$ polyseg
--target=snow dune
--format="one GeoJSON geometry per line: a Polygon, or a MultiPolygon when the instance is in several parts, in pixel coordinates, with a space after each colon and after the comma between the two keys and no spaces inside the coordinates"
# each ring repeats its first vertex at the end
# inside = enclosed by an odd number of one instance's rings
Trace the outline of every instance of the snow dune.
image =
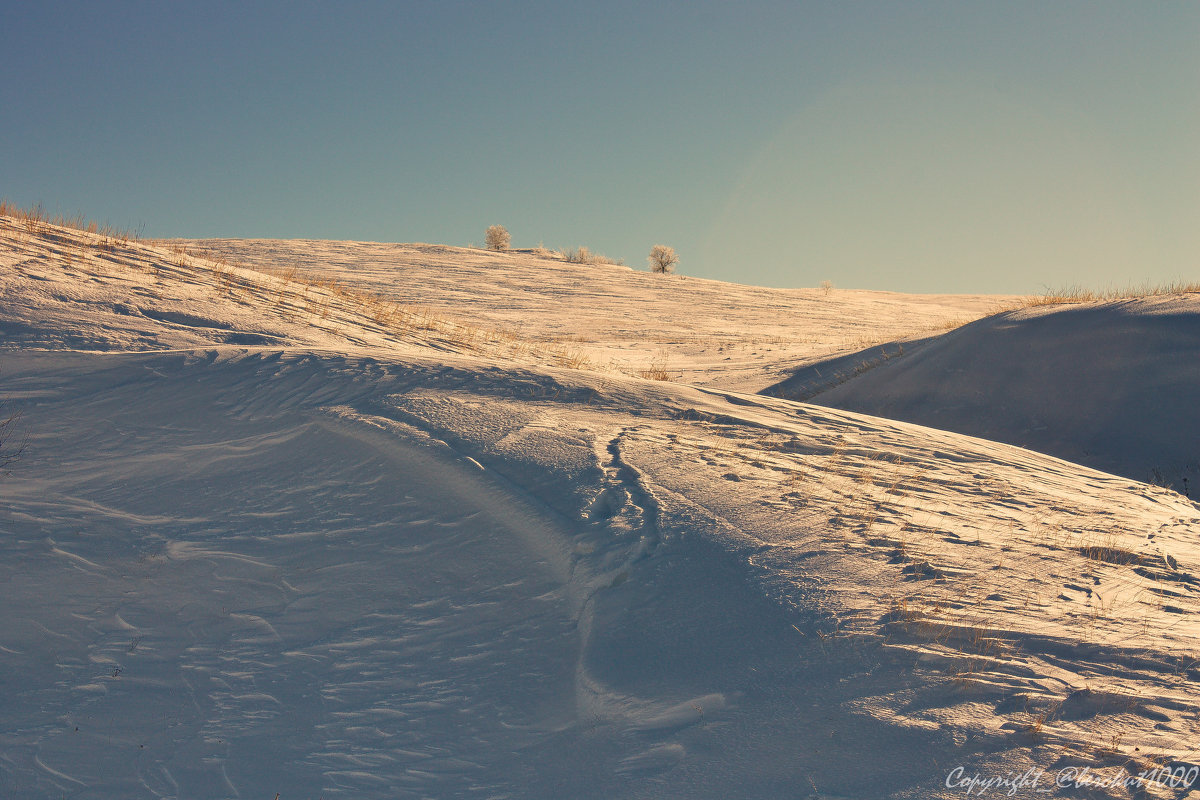
{"type": "MultiPolygon", "coordinates": [[[[428,253],[428,246],[253,242],[263,261],[240,267],[135,242],[106,251],[75,232],[1,219],[0,393],[21,410],[28,450],[0,482],[1,660],[0,795],[91,797],[964,797],[953,770],[988,777],[1048,769],[1040,788],[1053,789],[1056,770],[1196,765],[1200,509],[1178,493],[987,439],[751,393],[801,363],[855,349],[853,341],[932,334],[910,323],[918,308],[936,322],[979,313],[994,299],[781,292],[682,279],[654,288],[650,276],[616,268],[570,267],[531,255],[442,250],[462,295],[441,307],[417,265],[379,262],[357,285],[351,267],[379,254],[428,253]],[[690,385],[628,375],[665,347],[680,372],[709,376],[690,385]],[[260,273],[271,250],[305,257],[306,284],[260,273]],[[792,312],[768,352],[753,312],[771,300],[792,312]],[[390,270],[414,297],[370,299],[390,270]],[[576,313],[607,293],[625,317],[576,313]],[[831,319],[803,312],[836,302],[846,327],[824,335],[831,319]],[[640,307],[627,296],[660,290],[663,296],[640,307]],[[704,318],[724,295],[729,319],[704,318]]],[[[1154,782],[1149,796],[1182,795],[1154,782]]],[[[1120,785],[1093,795],[1130,796],[1120,785]]],[[[1012,796],[1046,796],[1027,785],[1012,796]]]]}
{"type": "Polygon", "coordinates": [[[780,397],[803,397],[823,405],[899,419],[1030,448],[1103,470],[1200,494],[1200,396],[1200,295],[1194,294],[1025,309],[992,316],[921,344],[884,346],[874,352],[810,366],[767,391],[780,397]],[[853,373],[865,360],[867,369],[853,373]]]}

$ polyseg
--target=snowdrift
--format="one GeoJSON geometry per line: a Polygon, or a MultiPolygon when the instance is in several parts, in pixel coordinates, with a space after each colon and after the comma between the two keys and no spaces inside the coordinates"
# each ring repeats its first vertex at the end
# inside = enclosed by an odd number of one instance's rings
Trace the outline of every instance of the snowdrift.
{"type": "Polygon", "coordinates": [[[776,396],[804,398],[823,405],[902,420],[1017,445],[1132,478],[1162,484],[1197,497],[1200,488],[1200,294],[1033,308],[991,316],[925,342],[886,346],[832,363],[815,364],[765,391],[776,396]]]}

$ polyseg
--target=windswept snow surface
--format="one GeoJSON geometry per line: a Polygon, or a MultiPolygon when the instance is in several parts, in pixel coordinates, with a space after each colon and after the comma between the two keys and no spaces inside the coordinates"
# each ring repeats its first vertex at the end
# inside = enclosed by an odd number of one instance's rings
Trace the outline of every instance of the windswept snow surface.
{"type": "Polygon", "coordinates": [[[211,239],[178,241],[190,249],[257,268],[288,269],[335,278],[411,306],[421,307],[488,329],[507,331],[540,345],[564,344],[586,355],[592,367],[636,375],[658,366],[678,382],[755,392],[786,377],[790,368],[832,355],[855,352],[873,343],[925,336],[988,314],[1016,298],[984,295],[911,295],[877,291],[826,289],[777,289],[738,285],[680,275],[663,276],[609,264],[570,264],[544,251],[489,251],[440,245],[346,242],[340,241],[211,239]]]}
{"type": "MultiPolygon", "coordinates": [[[[0,797],[9,798],[785,797],[1185,796],[1190,788],[1114,781],[1125,770],[1196,767],[1200,509],[1177,493],[988,440],[732,390],[567,368],[572,353],[488,333],[483,320],[455,321],[394,308],[326,284],[301,284],[136,243],[100,248],[84,234],[3,219],[0,392],[20,413],[27,450],[0,481],[0,675],[0,797]]],[[[481,299],[540,262],[473,272],[481,299]]],[[[695,317],[681,298],[669,317],[636,320],[652,332],[695,317]]],[[[875,299],[841,298],[865,328],[875,299]]],[[[547,325],[569,325],[551,303],[542,306],[547,325]]],[[[745,306],[756,290],[724,287],[745,306]]],[[[304,268],[320,272],[319,245],[304,268]]]]}
{"type": "Polygon", "coordinates": [[[811,365],[767,391],[778,396],[804,398],[828,406],[897,419],[1014,444],[1140,480],[1156,482],[1200,498],[1200,293],[1116,301],[1031,308],[995,315],[918,345],[888,345],[834,362],[811,365]]]}

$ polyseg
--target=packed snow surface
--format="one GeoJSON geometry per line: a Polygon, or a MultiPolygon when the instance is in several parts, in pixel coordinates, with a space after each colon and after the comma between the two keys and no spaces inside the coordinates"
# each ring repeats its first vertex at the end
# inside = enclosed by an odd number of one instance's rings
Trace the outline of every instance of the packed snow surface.
{"type": "Polygon", "coordinates": [[[932,353],[946,330],[1012,299],[754,288],[557,261],[542,255],[411,245],[299,242],[136,243],[0,217],[0,396],[21,416],[6,428],[0,455],[25,447],[0,480],[0,681],[0,798],[795,797],[1182,796],[1199,787],[1151,773],[1138,784],[1111,778],[1160,768],[1198,771],[1200,509],[1180,493],[994,440],[755,393],[793,373],[893,339],[932,353]]]}

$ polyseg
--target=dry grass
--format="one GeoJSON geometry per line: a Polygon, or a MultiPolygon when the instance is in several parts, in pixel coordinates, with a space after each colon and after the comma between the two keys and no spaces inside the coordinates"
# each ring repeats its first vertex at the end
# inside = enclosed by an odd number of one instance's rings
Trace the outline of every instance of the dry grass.
{"type": "Polygon", "coordinates": [[[1014,308],[1020,308],[1064,304],[1074,304],[1091,302],[1108,301],[1200,292],[1200,283],[1178,280],[1163,284],[1154,284],[1146,283],[1120,288],[1110,288],[1099,290],[1075,286],[1049,291],[1042,295],[1028,297],[1018,303],[1014,308]]]}
{"type": "Polygon", "coordinates": [[[933,326],[930,330],[939,331],[948,331],[955,330],[968,324],[975,321],[979,317],[958,317],[945,320],[933,326]]]}
{"type": "Polygon", "coordinates": [[[671,375],[667,369],[667,359],[665,355],[659,355],[654,358],[648,366],[639,371],[639,376],[646,379],[661,381],[671,381],[671,375]]]}
{"type": "Polygon", "coordinates": [[[211,273],[217,292],[233,298],[241,290],[254,297],[271,299],[274,310],[288,317],[303,311],[325,322],[327,330],[340,330],[338,316],[343,322],[356,316],[370,321],[379,333],[398,340],[421,338],[418,334],[435,334],[447,344],[474,352],[493,350],[507,338],[441,316],[427,308],[409,309],[381,295],[345,286],[335,279],[328,280],[302,272],[293,265],[269,269],[255,269],[231,263],[219,253],[204,251],[193,253],[180,243],[163,243],[170,252],[180,255],[175,263],[211,273]]]}
{"type": "MultiPolygon", "coordinates": [[[[72,219],[50,218],[39,206],[26,210],[0,199],[0,215],[10,218],[17,236],[37,238],[65,269],[113,281],[120,271],[141,271],[153,277],[155,288],[146,288],[146,293],[162,300],[166,284],[177,281],[205,286],[215,295],[272,313],[287,322],[305,313],[313,328],[340,337],[352,336],[348,330],[367,328],[393,342],[417,342],[451,350],[526,361],[531,360],[573,369],[598,369],[587,354],[575,347],[534,342],[511,331],[479,327],[446,317],[432,309],[407,307],[391,298],[305,273],[290,265],[269,269],[253,268],[230,262],[220,253],[172,241],[139,240],[134,234],[84,221],[82,217],[72,219]],[[143,247],[116,255],[109,255],[118,245],[139,241],[143,247]]],[[[590,263],[613,263],[601,257],[589,254],[590,263]]]]}
{"type": "Polygon", "coordinates": [[[28,209],[24,209],[5,199],[0,199],[0,216],[7,216],[16,219],[28,234],[49,233],[55,227],[72,229],[89,234],[95,239],[94,243],[99,249],[111,250],[118,244],[126,244],[140,239],[139,233],[116,228],[107,223],[103,224],[88,220],[81,215],[66,217],[59,215],[50,216],[39,203],[28,209]]]}
{"type": "Polygon", "coordinates": [[[562,348],[550,351],[550,355],[554,363],[560,366],[572,369],[589,369],[592,365],[591,359],[583,352],[577,349],[571,348],[562,348]]]}

